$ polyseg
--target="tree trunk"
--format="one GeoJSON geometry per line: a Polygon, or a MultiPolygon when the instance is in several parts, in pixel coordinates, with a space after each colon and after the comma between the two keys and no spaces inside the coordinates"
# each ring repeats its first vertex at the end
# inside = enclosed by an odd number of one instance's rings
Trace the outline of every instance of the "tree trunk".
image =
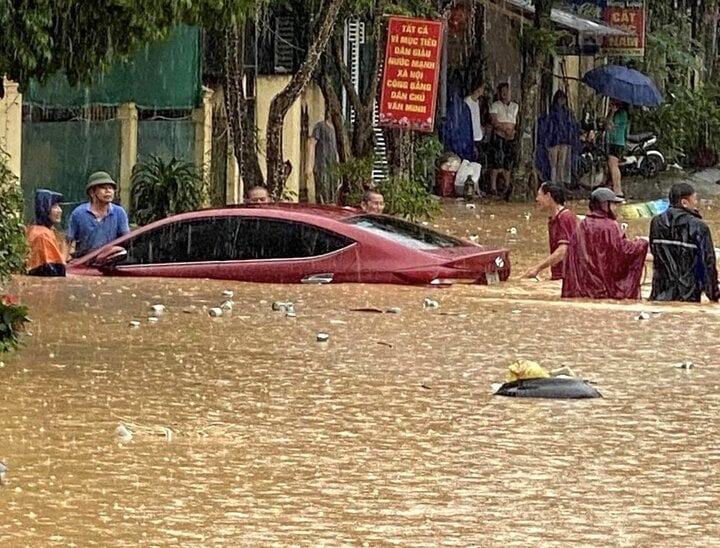
{"type": "MultiPolygon", "coordinates": [[[[514,178],[516,182],[515,188],[524,191],[526,196],[534,178],[534,151],[535,143],[534,132],[537,115],[537,101],[542,71],[546,66],[550,53],[537,47],[536,41],[523,42],[523,57],[524,63],[521,84],[521,105],[516,134],[518,139],[519,155],[514,178]]],[[[535,0],[535,9],[533,33],[551,32],[551,26],[550,17],[553,0],[535,0]]]]}
{"type": "Polygon", "coordinates": [[[282,137],[284,120],[287,113],[309,82],[324,50],[335,24],[340,9],[345,0],[328,0],[324,7],[322,16],[317,34],[309,49],[302,65],[282,91],[272,99],[269,110],[266,137],[266,160],[268,189],[273,196],[278,197],[282,195],[289,171],[283,161],[283,142],[282,137]]]}
{"type": "Polygon", "coordinates": [[[381,74],[380,67],[385,50],[383,13],[387,0],[375,0],[371,19],[372,29],[371,42],[375,48],[371,64],[366,71],[371,76],[366,88],[358,93],[353,84],[348,67],[344,64],[340,40],[334,39],[332,45],[332,54],[355,115],[353,123],[352,140],[352,155],[357,158],[366,158],[374,153],[375,144],[374,121],[374,112],[381,74]]]}
{"type": "Polygon", "coordinates": [[[319,76],[319,84],[326,104],[326,108],[329,110],[333,125],[335,129],[337,150],[339,162],[344,163],[348,161],[351,157],[350,146],[346,129],[342,114],[342,105],[336,93],[326,69],[325,68],[319,76]]]}
{"type": "Polygon", "coordinates": [[[223,45],[225,49],[224,76],[224,86],[226,113],[230,135],[243,182],[246,187],[254,186],[263,184],[263,177],[259,163],[257,141],[255,128],[248,113],[248,103],[245,97],[242,82],[243,78],[244,56],[242,45],[242,34],[245,28],[241,28],[238,32],[227,30],[224,35],[223,45]]]}
{"type": "Polygon", "coordinates": [[[718,0],[703,0],[701,7],[702,11],[702,20],[700,36],[702,40],[704,56],[704,76],[703,81],[709,83],[714,81],[714,76],[717,53],[717,29],[718,7],[718,0]]]}

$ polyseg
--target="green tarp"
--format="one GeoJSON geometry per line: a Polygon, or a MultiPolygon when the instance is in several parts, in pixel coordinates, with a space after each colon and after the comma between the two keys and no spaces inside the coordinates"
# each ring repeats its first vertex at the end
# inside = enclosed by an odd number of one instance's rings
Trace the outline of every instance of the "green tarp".
{"type": "Polygon", "coordinates": [[[176,29],[168,41],[147,46],[136,53],[126,62],[119,62],[111,67],[106,73],[98,75],[92,86],[70,86],[64,76],[52,77],[44,86],[32,81],[28,92],[24,96],[25,103],[45,107],[84,107],[90,105],[115,106],[127,102],[134,102],[139,108],[154,109],[185,109],[199,106],[201,95],[200,29],[182,26],[176,29]]]}
{"type": "Polygon", "coordinates": [[[26,219],[32,220],[34,216],[33,209],[34,189],[45,188],[62,193],[65,201],[71,203],[64,209],[66,218],[74,205],[87,199],[84,190],[89,174],[98,170],[106,171],[117,179],[119,175],[120,157],[120,122],[116,120],[101,122],[74,121],[70,122],[45,122],[25,123],[23,127],[22,186],[24,197],[26,219]]]}

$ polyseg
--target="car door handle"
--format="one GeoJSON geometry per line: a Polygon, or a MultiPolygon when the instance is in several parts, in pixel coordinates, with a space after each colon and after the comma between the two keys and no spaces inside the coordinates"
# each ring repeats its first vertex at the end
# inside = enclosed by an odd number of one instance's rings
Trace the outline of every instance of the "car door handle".
{"type": "Polygon", "coordinates": [[[334,274],[332,273],[318,273],[316,274],[312,274],[302,278],[301,282],[304,284],[325,284],[333,282],[334,274]]]}

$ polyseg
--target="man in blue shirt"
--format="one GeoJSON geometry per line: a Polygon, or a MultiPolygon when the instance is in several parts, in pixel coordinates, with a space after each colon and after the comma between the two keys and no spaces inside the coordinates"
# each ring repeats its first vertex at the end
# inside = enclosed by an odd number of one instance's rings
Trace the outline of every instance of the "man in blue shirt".
{"type": "Polygon", "coordinates": [[[130,232],[127,214],[121,206],[112,203],[117,186],[108,173],[100,171],[91,174],[85,189],[89,197],[89,202],[77,206],[70,215],[66,239],[70,246],[75,243],[74,257],[80,257],[130,232]]]}

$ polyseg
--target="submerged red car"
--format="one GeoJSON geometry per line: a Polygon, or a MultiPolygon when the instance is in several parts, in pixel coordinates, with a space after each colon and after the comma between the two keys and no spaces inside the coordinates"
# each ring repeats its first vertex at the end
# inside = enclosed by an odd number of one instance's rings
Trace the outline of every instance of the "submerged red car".
{"type": "Polygon", "coordinates": [[[488,249],[391,216],[367,214],[348,208],[283,203],[247,205],[205,210],[176,215],[142,227],[82,257],[71,260],[67,266],[67,275],[88,275],[205,278],[257,282],[284,283],[344,283],[348,282],[410,284],[494,283],[508,278],[510,274],[509,250],[505,249],[488,249]]]}

